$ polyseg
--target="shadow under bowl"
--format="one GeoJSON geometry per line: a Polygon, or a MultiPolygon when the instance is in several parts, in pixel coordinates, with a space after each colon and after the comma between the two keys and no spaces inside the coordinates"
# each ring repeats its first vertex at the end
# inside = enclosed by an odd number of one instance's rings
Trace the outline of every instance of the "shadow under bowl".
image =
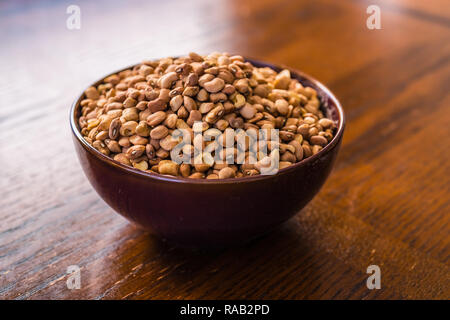
{"type": "MultiPolygon", "coordinates": [[[[320,98],[322,111],[338,125],[335,135],[331,142],[316,154],[280,171],[275,175],[266,175],[220,180],[208,180],[173,177],[144,172],[122,164],[102,154],[85,141],[80,131],[77,120],[80,113],[80,103],[84,97],[82,92],[71,107],[70,122],[76,151],[85,175],[102,199],[118,213],[147,230],[182,246],[213,247],[239,244],[264,234],[295,215],[316,195],[329,175],[341,144],[345,123],[344,112],[338,100],[325,86],[313,78],[301,72],[286,67],[276,66],[251,59],[246,59],[258,67],[270,67],[278,72],[284,69],[289,69],[292,77],[299,80],[303,85],[312,87],[317,91],[320,98]]],[[[99,85],[101,80],[91,85],[99,85]]]]}

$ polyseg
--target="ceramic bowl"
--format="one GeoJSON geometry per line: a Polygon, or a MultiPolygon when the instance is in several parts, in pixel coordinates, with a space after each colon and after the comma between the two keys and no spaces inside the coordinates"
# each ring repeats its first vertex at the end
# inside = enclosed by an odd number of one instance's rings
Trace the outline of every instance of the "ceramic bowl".
{"type": "MultiPolygon", "coordinates": [[[[277,71],[288,68],[292,77],[297,79],[304,85],[311,86],[318,92],[324,113],[336,122],[337,128],[334,137],[331,142],[316,154],[280,171],[275,175],[264,175],[221,180],[192,179],[166,176],[144,172],[122,164],[102,154],[85,141],[80,132],[77,119],[83,94],[78,97],[71,107],[70,121],[75,147],[82,169],[95,190],[110,207],[130,221],[160,236],[183,246],[203,247],[208,246],[223,246],[242,243],[265,233],[297,214],[318,192],[329,175],[335,161],[343,136],[345,122],[343,109],[334,95],[322,84],[308,75],[290,68],[277,66],[251,59],[246,59],[258,67],[269,67],[277,71]]],[[[92,85],[101,84],[100,80],[92,85]]]]}

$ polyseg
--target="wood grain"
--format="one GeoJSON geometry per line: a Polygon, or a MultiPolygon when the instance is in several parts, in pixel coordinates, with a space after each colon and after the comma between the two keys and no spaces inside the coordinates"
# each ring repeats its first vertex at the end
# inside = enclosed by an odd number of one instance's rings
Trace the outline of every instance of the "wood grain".
{"type": "Polygon", "coordinates": [[[13,1],[0,3],[0,71],[0,169],[0,299],[325,299],[450,299],[450,293],[450,52],[450,8],[446,1],[248,1],[177,1],[117,1],[77,1],[82,13],[81,30],[67,30],[66,25],[68,1],[54,2],[13,1]],[[83,175],[74,153],[68,125],[69,106],[78,93],[91,82],[111,71],[144,59],[197,51],[205,53],[216,50],[234,52],[303,70],[327,84],[342,102],[348,122],[343,145],[333,173],[317,197],[293,219],[269,235],[239,247],[210,251],[180,249],[138,229],[113,212],[95,193],[83,175]],[[366,7],[370,4],[381,5],[382,30],[366,29],[366,7]],[[373,264],[379,265],[382,273],[382,289],[368,291],[366,268],[373,264]],[[81,266],[81,290],[68,290],[66,268],[71,265],[81,266]]]}

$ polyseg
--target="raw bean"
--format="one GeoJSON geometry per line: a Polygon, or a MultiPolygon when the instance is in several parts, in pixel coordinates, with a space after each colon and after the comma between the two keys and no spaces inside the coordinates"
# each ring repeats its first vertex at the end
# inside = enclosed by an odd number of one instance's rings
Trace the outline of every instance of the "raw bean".
{"type": "Polygon", "coordinates": [[[223,102],[227,101],[228,98],[226,94],[222,92],[218,92],[220,93],[214,93],[210,94],[210,98],[211,102],[215,103],[219,102],[223,102]]]}
{"type": "Polygon", "coordinates": [[[135,159],[141,156],[145,151],[145,146],[141,145],[136,145],[131,147],[127,150],[126,155],[127,155],[129,159],[135,159]]]}
{"type": "Polygon", "coordinates": [[[246,103],[239,111],[242,117],[246,119],[252,119],[255,115],[256,114],[256,110],[253,106],[248,103],[246,103]]]}
{"type": "Polygon", "coordinates": [[[258,175],[259,173],[259,171],[255,169],[245,169],[243,173],[245,177],[246,176],[251,176],[258,175]]]}
{"type": "Polygon", "coordinates": [[[199,91],[199,87],[197,86],[188,86],[190,87],[186,87],[183,92],[182,95],[185,96],[193,97],[197,95],[199,91]]]}
{"type": "Polygon", "coordinates": [[[199,79],[197,74],[196,73],[193,73],[189,74],[189,75],[186,80],[186,86],[194,86],[198,84],[198,79],[199,79]]]}
{"type": "Polygon", "coordinates": [[[205,116],[205,121],[208,123],[213,124],[218,121],[220,117],[224,114],[224,109],[223,105],[219,104],[213,109],[205,116]]]}
{"type": "Polygon", "coordinates": [[[328,142],[326,138],[322,136],[318,135],[315,135],[310,138],[310,142],[314,145],[325,146],[328,142]]]}
{"type": "Polygon", "coordinates": [[[135,121],[128,121],[124,123],[121,126],[119,131],[122,136],[130,136],[135,134],[136,132],[136,128],[138,125],[139,124],[135,121]]]}
{"type": "Polygon", "coordinates": [[[280,89],[287,89],[291,81],[291,78],[289,70],[284,70],[281,72],[276,76],[274,84],[275,88],[280,89]]]}
{"type": "Polygon", "coordinates": [[[186,122],[188,125],[192,127],[195,121],[201,121],[202,117],[202,115],[200,111],[198,110],[192,110],[190,113],[188,118],[186,122]]]}
{"type": "Polygon", "coordinates": [[[265,99],[270,92],[270,88],[266,85],[260,84],[262,85],[257,85],[254,90],[254,94],[259,96],[265,99]]]}
{"type": "Polygon", "coordinates": [[[283,99],[279,99],[275,101],[275,106],[278,112],[282,115],[287,115],[289,109],[289,105],[287,101],[283,99]]]}
{"type": "Polygon", "coordinates": [[[171,87],[174,82],[178,79],[178,76],[176,72],[169,72],[160,78],[159,83],[161,88],[165,88],[167,89],[171,87]]]}
{"type": "Polygon", "coordinates": [[[169,152],[162,148],[159,148],[156,152],[156,156],[162,159],[164,159],[168,157],[169,156],[169,152]]]}
{"type": "Polygon", "coordinates": [[[150,131],[150,137],[153,139],[161,139],[168,135],[169,131],[166,126],[160,125],[150,131]]]}
{"type": "Polygon", "coordinates": [[[227,128],[229,124],[228,125],[228,121],[222,119],[220,120],[219,120],[215,123],[215,127],[220,130],[223,131],[227,128]]]}
{"type": "Polygon", "coordinates": [[[118,142],[120,146],[124,147],[128,147],[131,146],[131,142],[130,142],[128,137],[124,137],[120,138],[118,142]]]}
{"type": "Polygon", "coordinates": [[[290,166],[294,163],[287,161],[280,161],[279,164],[279,168],[280,170],[290,166]]]}
{"type": "Polygon", "coordinates": [[[174,97],[170,100],[170,105],[172,110],[175,112],[180,108],[183,103],[183,96],[179,95],[178,95],[174,97]]]}
{"type": "Polygon", "coordinates": [[[109,155],[110,153],[110,151],[106,146],[103,141],[97,140],[92,143],[93,147],[105,155],[109,155]]]}
{"type": "Polygon", "coordinates": [[[148,143],[148,139],[142,137],[138,135],[134,135],[130,137],[129,140],[133,145],[146,145],[148,143]]]}
{"type": "Polygon", "coordinates": [[[155,112],[164,110],[166,106],[166,101],[160,98],[156,98],[158,99],[153,100],[148,103],[148,107],[152,113],[156,113],[155,112]]]}
{"type": "Polygon", "coordinates": [[[231,94],[235,93],[236,89],[233,85],[229,84],[226,84],[222,90],[223,93],[227,95],[231,95],[231,94]]]}
{"type": "Polygon", "coordinates": [[[141,121],[136,128],[136,134],[143,137],[148,137],[149,135],[150,130],[146,122],[142,121],[141,121]]]}
{"type": "Polygon", "coordinates": [[[143,111],[139,113],[139,121],[145,121],[147,118],[152,112],[148,108],[143,111]]]}
{"type": "Polygon", "coordinates": [[[110,151],[115,153],[119,153],[121,152],[121,148],[119,144],[116,140],[106,139],[105,142],[106,145],[110,151]]]}
{"type": "Polygon", "coordinates": [[[293,146],[290,142],[289,144],[280,144],[279,147],[280,153],[282,153],[282,154],[286,152],[287,151],[292,152],[290,153],[295,153],[296,149],[295,150],[294,144],[293,146]]]}
{"type": "Polygon", "coordinates": [[[298,141],[294,140],[290,142],[289,141],[289,145],[294,147],[294,151],[293,152],[291,151],[295,155],[296,159],[296,161],[301,161],[303,158],[303,149],[301,145],[298,141]]]}
{"type": "Polygon", "coordinates": [[[191,170],[191,168],[189,164],[182,163],[180,166],[179,170],[181,175],[181,176],[185,177],[189,177],[191,170]]]}
{"type": "Polygon", "coordinates": [[[224,80],[219,78],[214,78],[214,79],[203,84],[203,86],[207,91],[211,93],[215,93],[220,91],[224,88],[225,84],[224,80]]]}
{"type": "Polygon", "coordinates": [[[319,145],[314,145],[312,148],[312,153],[313,155],[317,153],[322,150],[323,147],[319,145]]]}
{"type": "Polygon", "coordinates": [[[199,108],[199,111],[203,114],[205,114],[211,111],[215,106],[215,104],[210,102],[208,103],[202,103],[199,108]]]}
{"type": "Polygon", "coordinates": [[[184,96],[183,98],[183,102],[184,106],[189,112],[193,110],[196,110],[197,108],[196,102],[190,97],[188,96],[184,96]]]}
{"type": "Polygon", "coordinates": [[[175,114],[169,114],[165,120],[164,123],[165,126],[171,129],[174,129],[176,125],[177,119],[178,121],[178,116],[175,114]]]}
{"type": "Polygon", "coordinates": [[[309,125],[307,124],[302,124],[298,127],[297,132],[298,133],[299,133],[303,136],[307,136],[309,132],[309,125]]]}
{"type": "Polygon", "coordinates": [[[210,167],[210,165],[208,164],[194,164],[195,170],[199,172],[203,172],[207,171],[210,167]]]}
{"type": "Polygon", "coordinates": [[[189,113],[183,105],[177,112],[177,115],[178,117],[183,119],[188,117],[189,113]]]}
{"type": "Polygon", "coordinates": [[[247,94],[251,91],[250,90],[249,84],[247,79],[238,79],[234,84],[235,88],[241,93],[243,94],[247,94]]]}
{"type": "Polygon", "coordinates": [[[244,120],[240,117],[236,117],[236,118],[231,119],[229,123],[232,128],[237,129],[242,129],[244,126],[244,120]]]}
{"type": "Polygon", "coordinates": [[[160,140],[159,143],[161,147],[162,148],[167,151],[169,151],[173,149],[179,142],[178,140],[174,139],[171,135],[167,135],[167,136],[160,140]]]}
{"type": "Polygon", "coordinates": [[[158,111],[158,112],[151,114],[146,120],[147,124],[152,127],[159,125],[162,122],[166,119],[166,113],[163,111],[158,111]]]}
{"type": "Polygon", "coordinates": [[[172,98],[178,95],[181,95],[183,93],[184,89],[184,87],[182,86],[178,86],[180,87],[177,87],[173,89],[169,92],[169,97],[172,98]]]}
{"type": "Polygon", "coordinates": [[[234,170],[229,167],[224,167],[226,168],[221,169],[218,174],[219,179],[223,179],[232,178],[236,175],[235,174],[234,170]]]}
{"type": "Polygon", "coordinates": [[[332,128],[334,126],[334,122],[331,120],[327,118],[323,118],[318,121],[318,122],[322,127],[326,129],[328,128],[332,128]]]}
{"type": "Polygon", "coordinates": [[[133,163],[133,167],[134,167],[140,170],[144,171],[148,169],[148,162],[144,160],[141,161],[136,163],[133,163]]]}
{"type": "Polygon", "coordinates": [[[203,88],[201,89],[200,90],[197,95],[197,100],[200,101],[207,101],[209,97],[209,93],[204,89],[203,88]]]}
{"type": "Polygon", "coordinates": [[[189,178],[194,179],[203,179],[205,178],[205,174],[200,172],[194,172],[196,173],[192,173],[189,177],[189,178]]]}
{"type": "Polygon", "coordinates": [[[145,151],[146,153],[146,157],[147,155],[148,159],[153,159],[156,155],[154,146],[151,144],[147,144],[146,147],[145,151]]]}
{"type": "Polygon", "coordinates": [[[141,111],[145,110],[145,108],[146,110],[148,106],[148,102],[146,101],[140,101],[136,106],[137,109],[141,111]]]}
{"type": "Polygon", "coordinates": [[[294,136],[295,135],[291,132],[287,131],[280,131],[279,134],[280,138],[284,141],[289,141],[293,140],[294,136]]]}
{"type": "Polygon", "coordinates": [[[99,98],[99,94],[96,88],[94,87],[88,87],[90,88],[86,89],[85,94],[88,99],[91,99],[95,100],[99,98]]]}
{"type": "Polygon", "coordinates": [[[237,94],[234,98],[233,100],[235,108],[238,109],[245,105],[246,101],[246,100],[244,96],[240,94],[237,94]]]}
{"type": "Polygon", "coordinates": [[[121,124],[121,123],[119,118],[115,118],[117,119],[112,120],[110,124],[109,131],[109,138],[114,140],[118,138],[120,132],[121,124]]]}
{"type": "Polygon", "coordinates": [[[125,165],[131,165],[131,163],[130,161],[124,153],[119,153],[114,156],[114,160],[119,162],[125,165]]]}
{"type": "Polygon", "coordinates": [[[213,174],[209,174],[206,178],[207,179],[219,179],[219,176],[217,174],[211,173],[213,174]]]}
{"type": "Polygon", "coordinates": [[[193,60],[192,61],[198,62],[202,62],[203,61],[203,57],[202,57],[196,53],[192,52],[189,53],[189,58],[193,60]]]}
{"type": "Polygon", "coordinates": [[[312,155],[312,151],[309,145],[304,145],[306,144],[302,145],[303,152],[305,156],[306,157],[310,157],[312,155]]]}
{"type": "Polygon", "coordinates": [[[137,102],[136,100],[130,97],[129,97],[123,102],[123,106],[126,108],[131,108],[136,106],[137,102]]]}
{"type": "Polygon", "coordinates": [[[138,113],[138,109],[133,107],[132,107],[125,109],[122,114],[122,117],[127,121],[138,121],[139,119],[138,113]]]}
{"type": "Polygon", "coordinates": [[[160,174],[166,174],[176,176],[178,175],[179,165],[176,163],[170,160],[162,160],[159,164],[158,166],[158,170],[160,174]]]}

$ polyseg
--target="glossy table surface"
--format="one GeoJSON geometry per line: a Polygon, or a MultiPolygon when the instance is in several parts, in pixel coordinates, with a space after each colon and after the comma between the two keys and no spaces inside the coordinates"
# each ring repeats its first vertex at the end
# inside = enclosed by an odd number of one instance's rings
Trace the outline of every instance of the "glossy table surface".
{"type": "Polygon", "coordinates": [[[446,0],[412,1],[268,1],[103,1],[76,1],[81,10],[81,29],[69,30],[66,26],[68,1],[16,1],[0,3],[0,169],[0,299],[390,299],[450,299],[450,6],[446,0]],[[73,148],[68,121],[70,104],[84,87],[111,71],[144,59],[183,54],[190,51],[202,52],[223,51],[237,53],[276,64],[285,64],[310,74],[327,85],[341,101],[347,115],[347,125],[342,147],[332,174],[314,200],[294,218],[267,236],[242,246],[211,251],[181,249],[140,230],[112,211],[95,193],[82,172],[73,148]],[[381,30],[368,30],[366,8],[373,3],[381,8],[381,30]],[[381,290],[369,290],[366,285],[369,265],[379,265],[381,272],[381,290]],[[81,289],[69,289],[67,268],[72,265],[80,266],[81,289]]]}

